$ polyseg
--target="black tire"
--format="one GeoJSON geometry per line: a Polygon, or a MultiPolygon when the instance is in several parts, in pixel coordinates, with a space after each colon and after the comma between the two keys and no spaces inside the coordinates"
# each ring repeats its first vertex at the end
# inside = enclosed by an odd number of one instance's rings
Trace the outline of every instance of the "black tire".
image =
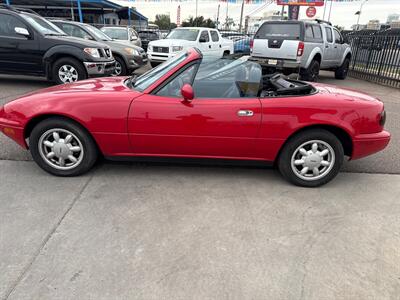
{"type": "Polygon", "coordinates": [[[156,67],[161,63],[157,62],[150,62],[151,67],[154,68],[156,67]]]}
{"type": "Polygon", "coordinates": [[[88,77],[85,69],[82,63],[79,61],[75,59],[70,57],[65,57],[67,58],[61,58],[54,63],[52,67],[52,78],[56,84],[65,84],[65,83],[59,75],[59,70],[64,66],[71,66],[76,70],[77,74],[77,80],[73,81],[73,82],[86,79],[88,77]]]}
{"type": "Polygon", "coordinates": [[[336,79],[343,80],[347,77],[350,64],[350,60],[349,58],[345,58],[345,59],[340,67],[335,70],[335,77],[336,79]]]}
{"type": "Polygon", "coordinates": [[[114,76],[124,76],[128,75],[127,67],[125,61],[121,58],[117,56],[114,57],[116,61],[115,67],[117,68],[117,65],[119,65],[121,69],[120,73],[118,74],[114,72],[113,75],[114,76]]]}
{"type": "Polygon", "coordinates": [[[319,61],[314,59],[310,64],[308,68],[306,69],[301,69],[300,72],[300,78],[305,81],[307,81],[314,82],[318,80],[319,73],[320,69],[320,65],[319,61]]]}
{"type": "MultiPolygon", "coordinates": [[[[71,176],[77,176],[85,173],[91,169],[97,160],[98,156],[98,151],[95,142],[86,129],[72,121],[61,117],[53,117],[44,120],[35,126],[30,134],[29,145],[31,154],[36,163],[44,170],[49,173],[58,176],[62,176],[66,177],[71,176]],[[77,146],[80,148],[82,147],[83,151],[78,153],[79,156],[77,166],[68,166],[68,158],[64,159],[65,167],[71,169],[60,169],[54,166],[56,163],[51,163],[49,159],[44,158],[45,150],[41,150],[42,144],[41,138],[43,138],[48,132],[48,136],[52,136],[50,131],[56,129],[62,131],[66,136],[71,133],[75,136],[68,147],[77,146]],[[79,140],[75,140],[76,137],[79,140]]],[[[45,148],[50,150],[47,152],[57,152],[60,148],[53,147],[55,148],[45,148]]],[[[57,160],[60,159],[56,156],[51,159],[57,160]]],[[[57,144],[54,140],[52,144],[57,144]]],[[[59,138],[63,138],[61,134],[59,138]]],[[[61,149],[59,153],[61,156],[61,149]]],[[[73,163],[71,160],[69,164],[73,163]]]]}
{"type": "MultiPolygon", "coordinates": [[[[344,152],[343,147],[339,139],[335,135],[328,131],[323,129],[311,129],[299,133],[289,139],[280,153],[277,164],[280,172],[285,179],[296,185],[304,187],[317,187],[327,183],[337,176],[344,161],[344,152]],[[306,151],[308,145],[314,145],[315,141],[319,141],[331,146],[330,150],[326,147],[323,149],[327,149],[329,153],[326,159],[320,158],[324,161],[329,161],[329,157],[331,164],[325,167],[322,164],[317,167],[322,172],[317,175],[313,174],[313,166],[308,166],[308,172],[303,175],[300,174],[301,170],[306,167],[300,163],[297,167],[295,161],[307,161],[310,164],[318,164],[314,158],[315,158],[312,153],[306,158],[302,157],[299,149],[306,143],[311,143],[304,147],[306,151]],[[308,178],[303,180],[302,176],[308,178]],[[292,158],[293,160],[293,168],[292,165],[292,158]],[[333,152],[334,156],[330,153],[333,152]]],[[[322,148],[318,148],[318,151],[322,152],[322,148]]]]}

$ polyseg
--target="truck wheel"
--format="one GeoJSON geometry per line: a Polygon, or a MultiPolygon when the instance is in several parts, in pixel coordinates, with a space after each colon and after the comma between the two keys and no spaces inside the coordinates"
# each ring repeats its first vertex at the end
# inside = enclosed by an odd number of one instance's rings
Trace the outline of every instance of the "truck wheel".
{"type": "Polygon", "coordinates": [[[303,80],[313,82],[317,81],[319,74],[320,68],[320,64],[317,60],[313,60],[307,69],[301,69],[300,72],[300,78],[303,80]]]}
{"type": "Polygon", "coordinates": [[[350,59],[348,58],[346,58],[340,67],[335,70],[335,78],[338,79],[343,80],[347,77],[349,69],[350,63],[350,59]]]}
{"type": "Polygon", "coordinates": [[[323,129],[311,129],[302,132],[289,139],[282,150],[278,160],[278,166],[279,170],[285,179],[296,185],[306,187],[317,187],[325,184],[332,180],[339,172],[344,160],[344,152],[342,144],[336,136],[330,132],[323,129]]]}
{"type": "Polygon", "coordinates": [[[87,75],[84,67],[82,63],[77,60],[73,58],[62,58],[56,61],[53,66],[52,71],[52,76],[54,81],[58,84],[62,84],[75,82],[81,80],[87,79],[87,75]]]}
{"type": "Polygon", "coordinates": [[[116,76],[126,76],[127,74],[127,68],[125,63],[124,60],[119,57],[115,56],[115,69],[113,74],[111,75],[116,76]]]}

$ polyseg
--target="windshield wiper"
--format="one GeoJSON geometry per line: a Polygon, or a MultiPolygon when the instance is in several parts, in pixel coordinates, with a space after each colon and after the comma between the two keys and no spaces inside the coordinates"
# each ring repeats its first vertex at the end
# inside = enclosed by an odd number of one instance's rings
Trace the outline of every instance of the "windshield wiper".
{"type": "Polygon", "coordinates": [[[137,74],[133,74],[127,81],[127,86],[131,88],[133,88],[134,87],[138,76],[137,74]]]}

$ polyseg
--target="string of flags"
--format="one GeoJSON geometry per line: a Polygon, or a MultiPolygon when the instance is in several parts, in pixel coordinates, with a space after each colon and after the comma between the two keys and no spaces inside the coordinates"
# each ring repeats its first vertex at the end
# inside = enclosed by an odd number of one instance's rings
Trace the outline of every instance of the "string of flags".
{"type": "MultiPolygon", "coordinates": [[[[171,2],[195,2],[196,0],[117,0],[120,2],[129,2],[133,3],[142,2],[164,2],[162,3],[171,2]]],[[[200,2],[216,2],[237,4],[241,4],[243,0],[198,0],[200,2]]],[[[246,5],[247,4],[262,4],[270,1],[266,0],[245,0],[246,5]]],[[[335,2],[353,2],[362,1],[360,0],[325,0],[325,4],[326,3],[335,2]]],[[[323,0],[305,0],[300,2],[306,2],[310,4],[311,7],[315,2],[324,2],[323,0]]],[[[291,0],[282,0],[279,2],[285,2],[287,3],[292,2],[296,2],[296,0],[295,1],[291,0]]]]}

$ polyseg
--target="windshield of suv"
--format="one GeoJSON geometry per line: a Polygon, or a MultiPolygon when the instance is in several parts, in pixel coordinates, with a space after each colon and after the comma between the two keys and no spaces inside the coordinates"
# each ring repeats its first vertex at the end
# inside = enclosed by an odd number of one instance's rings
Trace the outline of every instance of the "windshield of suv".
{"type": "Polygon", "coordinates": [[[109,37],[112,39],[119,40],[128,40],[128,30],[125,28],[116,28],[104,27],[100,29],[103,32],[109,37]]]}
{"type": "Polygon", "coordinates": [[[185,60],[189,54],[187,52],[183,52],[179,54],[158,66],[145,73],[139,77],[137,79],[133,87],[134,89],[142,92],[164,75],[169,71],[185,60]]]}
{"type": "Polygon", "coordinates": [[[45,35],[56,35],[65,36],[66,34],[60,29],[55,25],[51,23],[42,17],[24,13],[20,15],[29,23],[29,24],[33,26],[36,30],[45,35]]]}
{"type": "Polygon", "coordinates": [[[90,32],[97,40],[107,41],[111,41],[112,39],[100,30],[99,29],[95,27],[90,25],[84,24],[86,30],[90,32]]]}
{"type": "Polygon", "coordinates": [[[180,39],[190,41],[196,41],[199,31],[198,29],[176,29],[172,31],[167,35],[166,39],[180,39]]]}
{"type": "Polygon", "coordinates": [[[148,31],[139,31],[138,34],[141,39],[158,40],[159,38],[158,39],[158,34],[156,32],[148,31]]]}
{"type": "Polygon", "coordinates": [[[255,38],[261,39],[276,38],[285,38],[300,39],[300,24],[270,23],[264,23],[259,30],[256,35],[255,38]]]}

